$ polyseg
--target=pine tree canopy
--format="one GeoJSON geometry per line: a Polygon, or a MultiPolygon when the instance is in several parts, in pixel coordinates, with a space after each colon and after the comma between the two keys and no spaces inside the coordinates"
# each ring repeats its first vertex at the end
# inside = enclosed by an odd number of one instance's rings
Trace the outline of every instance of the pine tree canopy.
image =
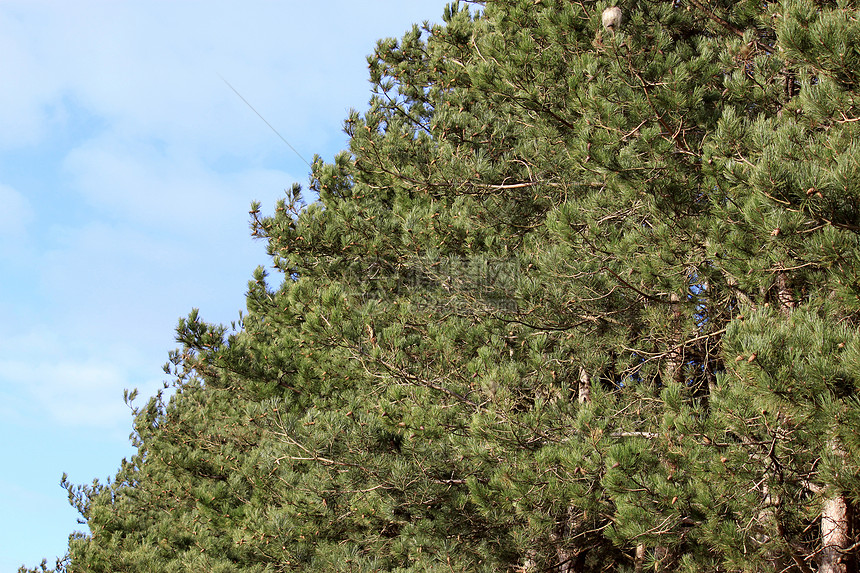
{"type": "Polygon", "coordinates": [[[158,572],[574,572],[633,571],[849,573],[857,570],[860,485],[860,9],[854,0],[712,1],[619,0],[624,19],[618,30],[603,30],[600,15],[611,3],[562,0],[490,0],[449,4],[440,25],[415,26],[400,39],[381,40],[368,60],[372,92],[366,112],[352,112],[344,123],[350,146],[330,163],[315,159],[304,203],[298,185],[267,215],[258,203],[251,208],[251,234],[265,241],[276,276],[259,269],[249,283],[246,314],[231,327],[208,324],[195,312],[178,323],[177,348],[166,367],[176,389],[136,409],[135,454],[109,482],[66,486],[89,531],[71,537],[68,558],[57,567],[70,573],[158,572]]]}

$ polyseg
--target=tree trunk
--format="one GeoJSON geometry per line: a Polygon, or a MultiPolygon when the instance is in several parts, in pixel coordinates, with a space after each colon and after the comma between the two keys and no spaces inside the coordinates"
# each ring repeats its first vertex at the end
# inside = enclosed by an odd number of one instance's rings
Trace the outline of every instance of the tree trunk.
{"type": "MultiPolygon", "coordinates": [[[[824,500],[821,517],[821,533],[822,545],[819,557],[819,573],[848,573],[848,556],[844,551],[851,545],[850,538],[850,513],[848,504],[844,495],[838,493],[824,500]]],[[[831,438],[828,445],[834,455],[839,458],[845,455],[843,450],[835,438],[831,438]]]]}
{"type": "Polygon", "coordinates": [[[848,559],[843,550],[850,546],[849,527],[849,516],[848,505],[844,496],[836,495],[824,501],[821,520],[822,549],[820,555],[819,573],[848,573],[848,559]]]}
{"type": "Polygon", "coordinates": [[[584,367],[580,367],[580,371],[578,393],[578,402],[581,404],[589,403],[591,401],[590,396],[590,391],[591,387],[590,382],[590,376],[584,367]]]}
{"type": "Polygon", "coordinates": [[[684,360],[682,344],[682,335],[680,331],[681,314],[680,301],[680,297],[676,293],[671,293],[670,297],[672,313],[672,320],[674,331],[671,337],[668,341],[664,362],[662,376],[663,384],[668,385],[673,383],[678,384],[684,382],[683,364],[684,360]]]}
{"type": "Polygon", "coordinates": [[[778,308],[783,314],[789,315],[796,306],[797,304],[788,283],[788,278],[785,271],[779,271],[776,276],[776,297],[778,308]]]}
{"type": "Polygon", "coordinates": [[[635,573],[642,573],[646,553],[644,544],[639,543],[636,547],[635,551],[634,568],[635,573]]]}

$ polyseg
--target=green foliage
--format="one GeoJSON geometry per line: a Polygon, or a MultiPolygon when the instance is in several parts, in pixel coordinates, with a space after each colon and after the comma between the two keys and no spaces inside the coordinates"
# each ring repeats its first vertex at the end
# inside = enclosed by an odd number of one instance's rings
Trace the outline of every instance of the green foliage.
{"type": "Polygon", "coordinates": [[[624,4],[625,23],[615,35],[598,30],[603,4],[545,0],[498,0],[471,11],[455,2],[446,9],[442,25],[415,27],[400,40],[382,40],[368,60],[373,93],[366,112],[352,112],[344,123],[350,146],[330,164],[315,159],[308,187],[319,199],[306,206],[296,185],[268,217],[252,206],[252,234],[265,240],[281,284],[273,285],[261,268],[249,283],[246,313],[233,329],[204,323],[195,312],[180,322],[168,372],[175,380],[175,393],[156,397],[137,411],[134,437],[138,452],[109,483],[67,487],[90,532],[72,537],[67,571],[629,571],[635,568],[693,571],[808,570],[819,554],[822,501],[839,495],[860,504],[860,341],[857,312],[860,289],[857,84],[857,10],[851,2],[635,2],[624,4]]]}

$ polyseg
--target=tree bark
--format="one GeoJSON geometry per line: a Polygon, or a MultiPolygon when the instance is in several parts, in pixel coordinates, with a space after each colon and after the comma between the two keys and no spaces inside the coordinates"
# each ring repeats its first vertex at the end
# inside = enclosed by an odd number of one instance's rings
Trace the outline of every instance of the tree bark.
{"type": "Polygon", "coordinates": [[[819,573],[848,573],[848,559],[843,550],[850,546],[849,527],[849,514],[848,505],[844,496],[836,495],[824,501],[821,520],[821,528],[822,546],[820,557],[819,573]]]}
{"type": "MultiPolygon", "coordinates": [[[[851,545],[850,530],[850,510],[845,496],[840,493],[837,493],[824,500],[821,517],[821,533],[822,545],[819,557],[819,573],[848,573],[849,560],[845,550],[851,545]]],[[[844,451],[835,438],[831,438],[828,445],[832,453],[838,458],[844,457],[844,451]]]]}
{"type": "Polygon", "coordinates": [[[644,544],[639,543],[636,547],[635,551],[634,568],[635,573],[642,573],[646,553],[644,544]]]}
{"type": "Polygon", "coordinates": [[[681,314],[680,301],[680,297],[675,293],[670,293],[670,299],[671,303],[672,320],[674,331],[668,343],[663,368],[662,377],[663,383],[667,385],[673,383],[677,384],[682,383],[684,379],[683,366],[684,358],[682,344],[682,335],[680,331],[681,314]]]}
{"type": "Polygon", "coordinates": [[[584,367],[580,367],[578,394],[578,402],[581,404],[590,403],[591,400],[590,395],[591,386],[589,374],[584,367]]]}
{"type": "Polygon", "coordinates": [[[784,315],[789,315],[796,306],[797,304],[794,298],[791,288],[789,287],[787,275],[785,271],[779,271],[776,276],[775,284],[776,288],[776,297],[778,308],[784,315]]]}

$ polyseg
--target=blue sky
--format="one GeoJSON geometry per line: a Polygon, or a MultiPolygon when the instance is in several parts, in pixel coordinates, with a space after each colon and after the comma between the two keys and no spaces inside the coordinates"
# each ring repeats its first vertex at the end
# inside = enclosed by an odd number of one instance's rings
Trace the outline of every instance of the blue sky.
{"type": "Polygon", "coordinates": [[[166,379],[161,367],[173,347],[175,322],[195,307],[210,322],[230,322],[243,309],[246,284],[255,266],[267,263],[263,244],[249,238],[247,210],[251,200],[260,200],[267,211],[293,182],[306,183],[308,168],[221,80],[222,75],[308,160],[316,153],[329,161],[347,142],[340,128],[349,108],[363,109],[369,96],[365,58],[380,37],[400,36],[414,22],[440,21],[446,0],[294,1],[74,1],[4,0],[0,8],[0,461],[0,573],[64,554],[69,533],[81,527],[58,482],[65,471],[75,484],[112,476],[124,456],[130,455],[131,414],[121,398],[125,388],[139,388],[143,397],[151,395],[166,379]]]}

